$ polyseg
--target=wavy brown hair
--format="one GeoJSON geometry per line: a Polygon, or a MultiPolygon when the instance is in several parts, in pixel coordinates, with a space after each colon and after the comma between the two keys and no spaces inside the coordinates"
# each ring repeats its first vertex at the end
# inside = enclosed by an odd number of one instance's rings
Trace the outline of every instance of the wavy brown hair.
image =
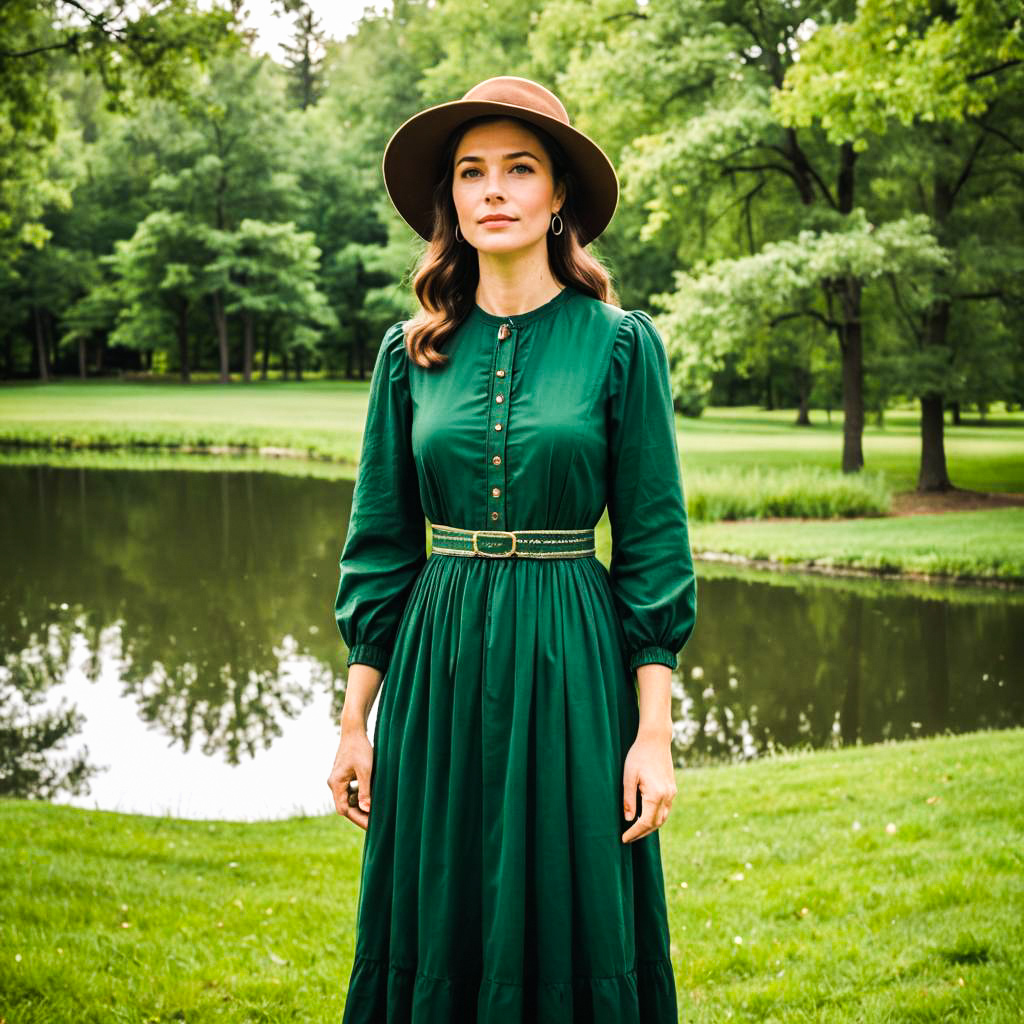
{"type": "MultiPolygon", "coordinates": [[[[479,275],[479,264],[476,249],[456,239],[457,216],[452,193],[455,153],[462,136],[474,125],[508,119],[504,116],[483,116],[461,125],[448,140],[443,157],[444,172],[433,191],[434,225],[431,239],[427,244],[414,271],[412,284],[421,309],[405,326],[406,345],[410,358],[419,365],[427,367],[444,365],[449,358],[440,349],[474,307],[479,275]]],[[[564,286],[571,285],[584,294],[617,305],[618,301],[609,273],[601,262],[579,243],[581,229],[577,211],[578,186],[571,166],[561,146],[544,130],[520,120],[522,126],[536,136],[551,160],[555,185],[565,184],[565,199],[559,212],[565,228],[560,235],[546,234],[549,265],[555,279],[564,286]]]]}

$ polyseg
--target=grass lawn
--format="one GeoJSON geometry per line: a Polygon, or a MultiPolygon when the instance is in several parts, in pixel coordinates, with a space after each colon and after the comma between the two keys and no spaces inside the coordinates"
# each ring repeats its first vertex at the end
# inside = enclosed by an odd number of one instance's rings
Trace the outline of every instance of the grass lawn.
{"type": "Polygon", "coordinates": [[[826,569],[840,567],[892,573],[899,572],[944,577],[1024,582],[1024,507],[941,514],[834,521],[789,521],[693,523],[692,542],[695,553],[727,553],[748,559],[826,569]]]}
{"type": "MultiPolygon", "coordinates": [[[[98,381],[0,385],[0,441],[125,445],[142,443],[239,444],[293,448],[352,464],[357,462],[368,394],[368,382],[320,381],[303,382],[201,383],[190,385],[98,381]]],[[[813,428],[793,427],[793,410],[766,412],[752,408],[709,409],[698,419],[677,418],[683,470],[789,466],[797,464],[839,469],[842,437],[842,414],[833,413],[830,425],[822,412],[812,412],[813,428]]],[[[992,426],[969,425],[946,428],[947,454],[951,475],[957,486],[979,490],[1024,492],[1024,413],[1000,414],[992,426]]],[[[866,468],[885,471],[896,492],[915,487],[919,446],[917,411],[910,408],[888,412],[884,428],[869,423],[864,436],[866,468]]]]}
{"type": "MultiPolygon", "coordinates": [[[[1015,730],[783,757],[744,765],[679,771],[679,793],[660,833],[681,1018],[689,1022],[1018,1022],[1024,999],[1024,731],[1015,730]]],[[[340,1019],[352,957],[362,832],[337,816],[245,824],[135,816],[10,800],[0,802],[0,1017],[8,1024],[200,1022],[321,1022],[340,1019]]]]}
{"type": "MultiPolygon", "coordinates": [[[[822,413],[812,412],[813,427],[804,429],[793,426],[793,410],[771,412],[750,408],[716,408],[706,410],[699,419],[676,418],[683,469],[734,466],[745,468],[800,465],[816,465],[839,470],[842,439],[842,415],[833,412],[831,426],[822,413]]],[[[954,484],[965,489],[1024,493],[1024,413],[994,416],[992,426],[973,424],[954,427],[947,424],[945,430],[947,465],[954,484]]],[[[869,422],[863,440],[866,469],[884,471],[895,492],[915,489],[920,455],[919,419],[917,410],[908,407],[888,412],[883,429],[869,422]]]]}

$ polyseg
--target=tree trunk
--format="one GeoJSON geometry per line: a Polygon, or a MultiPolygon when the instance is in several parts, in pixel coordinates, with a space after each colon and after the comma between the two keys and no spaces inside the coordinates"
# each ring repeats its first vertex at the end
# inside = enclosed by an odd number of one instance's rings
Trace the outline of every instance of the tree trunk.
{"type": "Polygon", "coordinates": [[[42,325],[41,312],[38,306],[33,306],[33,320],[38,373],[40,381],[49,381],[49,376],[45,340],[42,325]]]}
{"type": "Polygon", "coordinates": [[[245,310],[243,314],[243,378],[245,382],[250,383],[252,378],[254,351],[254,328],[253,315],[250,310],[245,310]]]}
{"type": "Polygon", "coordinates": [[[211,295],[215,325],[218,341],[220,372],[220,382],[230,382],[229,353],[227,319],[221,292],[217,290],[211,295]]]}
{"type": "Polygon", "coordinates": [[[80,336],[78,340],[78,355],[79,375],[80,379],[86,379],[87,375],[87,346],[86,339],[80,336]]]}
{"type": "Polygon", "coordinates": [[[951,490],[953,486],[948,475],[944,447],[944,417],[942,395],[935,393],[931,393],[922,396],[920,400],[921,410],[921,456],[917,490],[921,492],[938,492],[951,490]]]}
{"type": "Polygon", "coordinates": [[[303,367],[301,350],[297,350],[295,354],[295,373],[296,381],[302,381],[302,371],[303,367]]]}
{"type": "Polygon", "coordinates": [[[843,408],[844,409],[842,471],[846,473],[861,471],[864,464],[862,441],[864,424],[863,373],[863,348],[862,325],[860,317],[862,284],[854,275],[847,275],[837,283],[844,316],[838,328],[842,362],[843,408]]]}
{"type": "Polygon", "coordinates": [[[270,329],[270,325],[265,322],[261,325],[261,380],[267,380],[269,367],[270,329]]]}
{"type": "MultiPolygon", "coordinates": [[[[842,314],[839,329],[839,342],[841,351],[844,418],[844,432],[842,462],[842,472],[859,472],[864,464],[862,441],[864,422],[863,376],[863,340],[861,314],[863,284],[856,276],[848,274],[831,283],[838,297],[842,314]]],[[[852,213],[855,202],[855,165],[858,155],[849,141],[839,146],[839,171],[837,179],[838,209],[844,215],[852,213]]]]}
{"type": "Polygon", "coordinates": [[[56,376],[58,372],[58,353],[54,330],[55,319],[51,311],[44,309],[43,314],[44,349],[48,363],[49,371],[51,376],[56,376]]]}
{"type": "MultiPolygon", "coordinates": [[[[920,396],[921,410],[921,458],[917,488],[919,492],[948,491],[953,486],[948,475],[944,447],[944,392],[931,389],[920,396]]],[[[923,346],[925,350],[945,350],[948,354],[947,338],[952,306],[948,298],[938,298],[929,308],[924,315],[923,346]]],[[[938,227],[937,236],[944,242],[948,220],[953,208],[955,190],[940,172],[933,179],[934,218],[938,227]]]]}
{"type": "Polygon", "coordinates": [[[952,425],[958,426],[961,425],[961,408],[959,400],[949,403],[951,414],[952,425]]]}
{"type": "Polygon", "coordinates": [[[813,384],[813,374],[807,370],[803,370],[800,375],[799,404],[795,425],[800,426],[812,426],[809,414],[810,397],[813,384]]]}
{"type": "Polygon", "coordinates": [[[190,371],[188,337],[188,304],[183,302],[179,308],[177,331],[179,347],[180,374],[182,383],[190,383],[190,371]]]}

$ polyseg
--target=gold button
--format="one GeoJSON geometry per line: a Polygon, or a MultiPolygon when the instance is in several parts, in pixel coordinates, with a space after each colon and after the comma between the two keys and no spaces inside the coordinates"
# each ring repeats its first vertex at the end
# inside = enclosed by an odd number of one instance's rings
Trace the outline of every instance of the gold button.
{"type": "Polygon", "coordinates": [[[501,462],[501,458],[498,454],[492,457],[492,463],[495,465],[499,465],[501,462]]]}
{"type": "Polygon", "coordinates": [[[492,489],[492,496],[496,497],[500,496],[500,488],[496,487],[495,487],[493,488],[492,489]]]}
{"type": "Polygon", "coordinates": [[[500,377],[498,378],[503,378],[505,375],[505,371],[502,369],[500,369],[496,371],[496,376],[500,377]]]}
{"type": "Polygon", "coordinates": [[[492,520],[497,520],[499,517],[499,513],[496,511],[492,512],[491,512],[490,516],[492,520]]]}
{"type": "Polygon", "coordinates": [[[502,428],[502,424],[498,423],[494,425],[494,429],[499,432],[502,428]]]}
{"type": "Polygon", "coordinates": [[[500,404],[504,401],[504,397],[501,393],[496,396],[496,402],[500,404]]]}

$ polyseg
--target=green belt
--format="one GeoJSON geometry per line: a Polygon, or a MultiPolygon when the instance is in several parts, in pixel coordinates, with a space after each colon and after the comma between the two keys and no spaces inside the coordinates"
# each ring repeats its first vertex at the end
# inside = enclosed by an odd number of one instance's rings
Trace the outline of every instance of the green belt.
{"type": "Polygon", "coordinates": [[[503,558],[515,557],[547,558],[583,557],[595,554],[595,537],[593,529],[573,530],[528,530],[512,531],[490,530],[469,530],[438,524],[431,524],[431,554],[503,558]]]}

